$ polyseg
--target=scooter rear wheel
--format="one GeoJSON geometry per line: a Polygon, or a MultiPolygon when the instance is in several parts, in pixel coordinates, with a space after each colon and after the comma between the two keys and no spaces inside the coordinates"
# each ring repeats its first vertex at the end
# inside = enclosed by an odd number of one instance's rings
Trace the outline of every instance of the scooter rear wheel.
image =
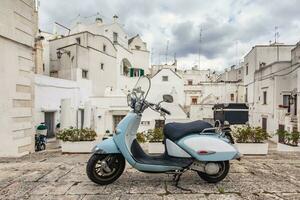
{"type": "Polygon", "coordinates": [[[215,183],[219,182],[224,179],[227,175],[229,171],[230,167],[229,161],[219,161],[221,162],[216,162],[219,166],[219,170],[217,174],[215,174],[211,175],[204,172],[197,171],[198,174],[201,178],[209,183],[215,183]]]}
{"type": "Polygon", "coordinates": [[[124,157],[120,154],[93,154],[89,160],[87,164],[86,171],[87,175],[91,181],[100,185],[106,185],[112,183],[119,178],[122,174],[125,168],[125,161],[124,157]]]}

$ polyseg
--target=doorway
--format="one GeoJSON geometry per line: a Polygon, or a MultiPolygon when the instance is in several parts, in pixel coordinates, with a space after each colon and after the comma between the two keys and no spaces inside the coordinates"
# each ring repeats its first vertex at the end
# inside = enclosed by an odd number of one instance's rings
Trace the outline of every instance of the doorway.
{"type": "Polygon", "coordinates": [[[155,120],[155,128],[163,128],[165,124],[165,120],[155,120]]]}
{"type": "Polygon", "coordinates": [[[262,129],[265,131],[267,131],[267,118],[263,117],[262,120],[262,129]]]}
{"type": "Polygon", "coordinates": [[[45,119],[45,123],[47,127],[47,138],[51,138],[55,137],[54,124],[55,121],[54,120],[55,112],[45,112],[44,115],[45,119]]]}
{"type": "Polygon", "coordinates": [[[126,115],[113,115],[113,130],[115,131],[116,128],[119,123],[125,116],[126,115]]]}

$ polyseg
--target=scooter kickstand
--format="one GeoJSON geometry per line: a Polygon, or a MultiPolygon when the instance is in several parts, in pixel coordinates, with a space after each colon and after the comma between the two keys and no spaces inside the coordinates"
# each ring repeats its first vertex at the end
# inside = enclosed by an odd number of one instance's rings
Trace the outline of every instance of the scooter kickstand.
{"type": "Polygon", "coordinates": [[[180,172],[182,173],[178,173],[174,174],[173,181],[175,181],[175,187],[176,187],[182,190],[192,192],[192,190],[184,188],[183,188],[178,185],[181,177],[184,172],[180,172]]]}
{"type": "Polygon", "coordinates": [[[175,182],[175,186],[178,187],[178,184],[180,180],[180,178],[182,174],[183,173],[176,173],[178,174],[174,174],[174,179],[173,179],[175,182]]]}

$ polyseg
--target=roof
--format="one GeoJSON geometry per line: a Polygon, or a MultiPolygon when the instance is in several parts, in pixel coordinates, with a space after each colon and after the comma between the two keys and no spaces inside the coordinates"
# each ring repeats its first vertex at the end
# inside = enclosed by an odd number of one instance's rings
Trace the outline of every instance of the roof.
{"type": "Polygon", "coordinates": [[[128,40],[128,44],[132,44],[131,43],[135,38],[139,37],[139,34],[137,34],[137,35],[133,37],[128,40]]]}
{"type": "Polygon", "coordinates": [[[213,109],[249,109],[248,105],[244,103],[229,103],[227,104],[215,104],[213,107],[213,109]]]}
{"type": "Polygon", "coordinates": [[[163,68],[159,70],[158,70],[156,74],[154,74],[151,78],[155,77],[155,76],[161,72],[163,70],[169,70],[175,74],[175,75],[181,79],[183,78],[179,76],[176,72],[169,68],[163,68]]]}

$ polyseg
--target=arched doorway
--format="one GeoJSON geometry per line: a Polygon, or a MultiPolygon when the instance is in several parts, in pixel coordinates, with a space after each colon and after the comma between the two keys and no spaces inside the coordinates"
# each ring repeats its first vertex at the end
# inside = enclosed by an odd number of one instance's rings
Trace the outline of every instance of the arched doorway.
{"type": "Polygon", "coordinates": [[[128,59],[127,58],[123,58],[120,65],[120,71],[121,75],[128,76],[130,75],[130,68],[132,68],[132,66],[128,59]]]}

